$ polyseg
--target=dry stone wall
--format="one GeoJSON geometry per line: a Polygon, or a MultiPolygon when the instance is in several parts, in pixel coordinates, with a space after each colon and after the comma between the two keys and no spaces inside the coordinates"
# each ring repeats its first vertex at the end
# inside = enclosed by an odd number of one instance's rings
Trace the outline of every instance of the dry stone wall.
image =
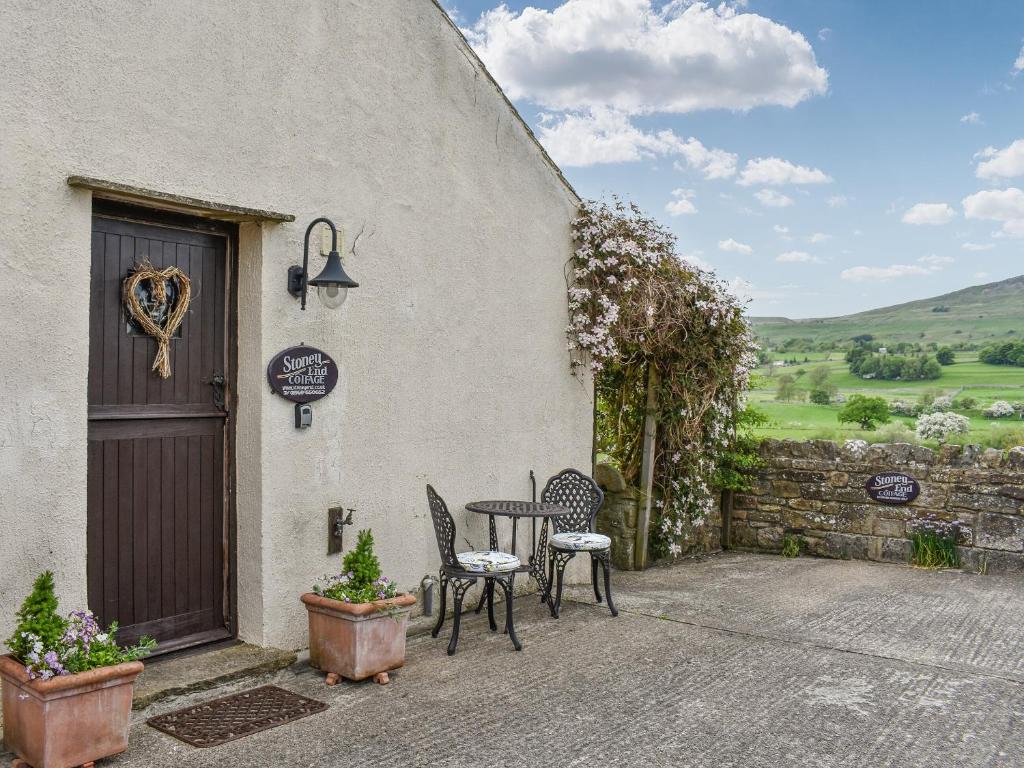
{"type": "Polygon", "coordinates": [[[635,548],[640,496],[640,490],[627,486],[620,472],[611,464],[598,464],[596,468],[595,479],[605,494],[604,503],[598,513],[595,525],[597,531],[609,536],[612,542],[611,551],[611,560],[615,568],[622,570],[633,570],[635,566],[635,548]]]}
{"type": "MultiPolygon", "coordinates": [[[[611,537],[611,557],[613,565],[619,570],[633,570],[636,566],[636,538],[642,495],[640,490],[627,485],[622,475],[617,468],[609,464],[597,464],[595,479],[605,493],[604,503],[596,518],[596,530],[611,537]]],[[[694,555],[721,550],[722,517],[719,505],[715,504],[711,512],[705,520],[687,530],[681,542],[682,555],[694,555]]],[[[661,560],[648,561],[648,566],[671,562],[673,557],[661,560]]]]}
{"type": "Polygon", "coordinates": [[[765,440],[760,448],[764,466],[759,470],[749,493],[735,494],[731,514],[731,544],[734,548],[779,551],[787,532],[801,535],[808,553],[820,556],[909,563],[911,546],[907,528],[908,521],[931,514],[948,521],[962,521],[960,552],[964,569],[982,572],[1024,572],[1024,447],[1005,452],[973,446],[945,446],[937,451],[908,444],[868,445],[861,441],[849,441],[843,446],[827,441],[804,442],[765,440]],[[891,505],[872,501],[864,489],[869,476],[890,470],[905,472],[920,481],[921,493],[907,505],[891,505]]]}

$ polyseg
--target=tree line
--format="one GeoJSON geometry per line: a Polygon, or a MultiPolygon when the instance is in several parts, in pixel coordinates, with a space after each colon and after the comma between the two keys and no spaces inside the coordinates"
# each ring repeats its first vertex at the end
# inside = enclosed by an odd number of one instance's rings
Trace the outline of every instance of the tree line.
{"type": "Polygon", "coordinates": [[[981,362],[997,365],[1008,365],[1024,367],[1024,341],[1018,341],[987,345],[980,351],[979,358],[981,362]]]}
{"type": "Polygon", "coordinates": [[[940,378],[942,374],[942,359],[948,360],[947,365],[953,362],[953,352],[947,348],[940,349],[935,355],[916,355],[882,354],[874,352],[864,346],[858,346],[849,350],[845,357],[851,373],[862,378],[873,378],[885,380],[931,380],[940,378]]]}

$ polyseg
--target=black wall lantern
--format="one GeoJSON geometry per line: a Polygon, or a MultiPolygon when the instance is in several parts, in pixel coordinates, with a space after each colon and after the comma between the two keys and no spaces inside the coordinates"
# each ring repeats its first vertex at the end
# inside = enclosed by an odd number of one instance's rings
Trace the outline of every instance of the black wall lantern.
{"type": "Polygon", "coordinates": [[[288,290],[293,296],[301,297],[301,309],[305,311],[308,286],[316,287],[321,303],[329,309],[337,309],[344,303],[349,288],[359,287],[358,283],[351,279],[344,270],[337,248],[337,231],[335,225],[328,218],[320,217],[311,222],[305,233],[303,263],[301,267],[297,265],[290,267],[288,271],[288,290]],[[320,274],[313,278],[308,277],[309,270],[308,255],[310,235],[315,226],[322,223],[327,224],[331,231],[332,243],[326,264],[320,274]]]}

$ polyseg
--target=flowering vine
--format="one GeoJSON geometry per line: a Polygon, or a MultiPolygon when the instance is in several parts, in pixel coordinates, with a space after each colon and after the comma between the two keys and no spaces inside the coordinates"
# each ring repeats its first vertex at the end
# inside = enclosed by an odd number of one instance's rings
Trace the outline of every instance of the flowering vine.
{"type": "Polygon", "coordinates": [[[703,540],[706,520],[716,507],[722,467],[736,439],[736,423],[741,411],[740,399],[756,361],[753,341],[737,301],[714,275],[680,259],[676,252],[674,234],[633,206],[617,200],[610,204],[585,200],[573,225],[576,250],[567,267],[569,315],[568,340],[574,372],[591,371],[595,378],[596,407],[595,432],[598,451],[610,456],[630,485],[639,485],[648,384],[655,382],[658,426],[654,465],[656,502],[650,531],[651,553],[656,557],[677,556],[703,540]]]}

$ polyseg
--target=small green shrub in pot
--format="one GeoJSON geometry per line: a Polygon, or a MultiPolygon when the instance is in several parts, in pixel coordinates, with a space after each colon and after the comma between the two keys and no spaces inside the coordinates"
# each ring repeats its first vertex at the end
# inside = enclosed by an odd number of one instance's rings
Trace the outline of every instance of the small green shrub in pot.
{"type": "Polygon", "coordinates": [[[36,577],[32,590],[17,613],[16,630],[7,641],[11,654],[0,657],[5,746],[28,765],[83,765],[127,750],[133,683],[144,667],[139,660],[150,653],[157,643],[146,637],[133,647],[121,648],[116,644],[116,622],[104,631],[90,610],[76,610],[65,616],[59,615],[53,575],[49,570],[36,577]]]}
{"type": "Polygon", "coordinates": [[[157,644],[152,638],[144,637],[137,646],[120,648],[116,642],[117,623],[113,623],[106,631],[102,630],[92,612],[87,610],[74,610],[65,618],[58,614],[53,573],[47,570],[35,580],[32,591],[16,614],[18,623],[14,633],[7,641],[12,657],[23,664],[30,679],[48,680],[56,676],[63,676],[137,660],[150,654],[157,644]]]}
{"type": "Polygon", "coordinates": [[[382,575],[379,561],[374,551],[374,541],[370,529],[359,531],[356,547],[344,556],[341,574],[324,576],[313,588],[313,593],[331,599],[350,604],[361,604],[392,598],[397,595],[397,586],[387,577],[382,575]]]}
{"type": "Polygon", "coordinates": [[[363,530],[358,533],[357,545],[343,557],[341,573],[324,577],[313,586],[313,591],[300,597],[306,607],[309,621],[310,661],[312,666],[327,673],[326,683],[333,686],[342,678],[361,680],[372,676],[378,683],[388,683],[389,672],[404,665],[406,646],[406,631],[411,607],[417,602],[413,595],[399,592],[395,583],[382,574],[380,563],[374,551],[374,540],[370,530],[363,530]]]}

